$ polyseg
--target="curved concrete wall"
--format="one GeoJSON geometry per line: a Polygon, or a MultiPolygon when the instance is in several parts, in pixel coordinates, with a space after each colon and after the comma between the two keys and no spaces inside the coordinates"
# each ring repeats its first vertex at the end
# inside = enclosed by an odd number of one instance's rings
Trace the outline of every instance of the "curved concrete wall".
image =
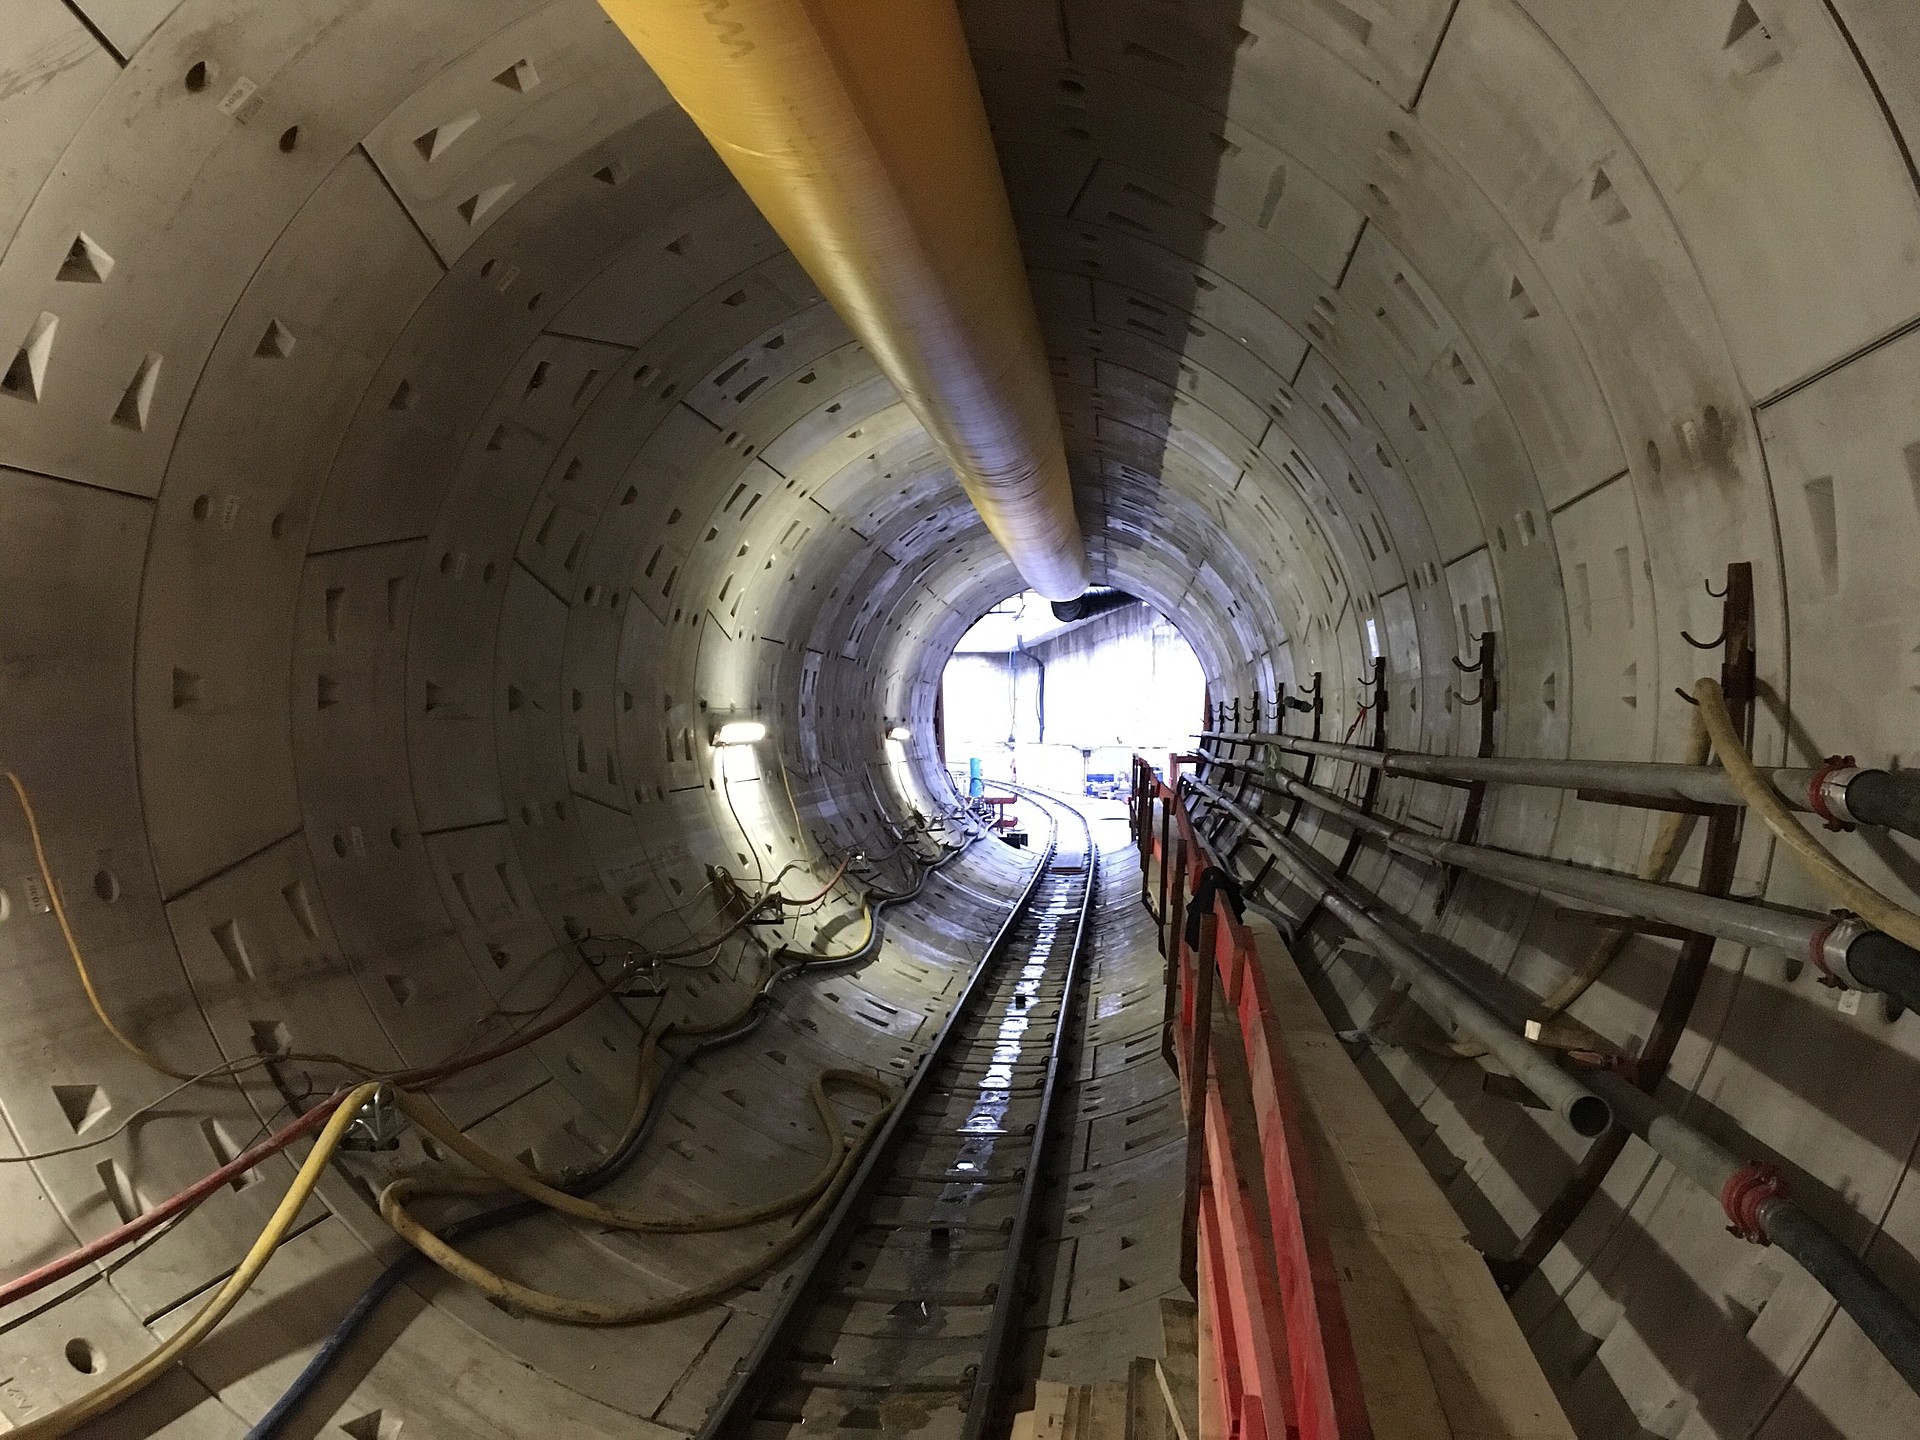
{"type": "MultiPolygon", "coordinates": [[[[15,0],[0,47],[0,756],[34,788],[61,888],[113,1011],[175,1065],[198,1069],[276,1045],[383,1064],[436,1058],[567,978],[554,947],[684,906],[717,863],[740,875],[886,836],[881,821],[938,803],[928,743],[940,663],[965,626],[1018,583],[907,413],[633,54],[589,1],[15,0]],[[709,721],[737,712],[769,724],[756,762],[706,749],[709,721]],[[883,728],[903,719],[922,737],[889,755],[883,728]]],[[[1394,744],[1465,747],[1479,724],[1448,666],[1487,627],[1501,632],[1503,754],[1674,756],[1713,603],[1701,586],[1737,559],[1756,569],[1762,755],[1902,763],[1916,716],[1910,560],[1920,522],[1920,335],[1920,33],[1901,0],[1188,0],[974,0],[963,7],[1043,322],[1095,573],[1179,618],[1221,696],[1325,674],[1336,729],[1353,716],[1371,621],[1387,657],[1394,744]]],[[[1920,1405],[1799,1272],[1724,1235],[1717,1209],[1636,1148],[1519,1305],[1583,1435],[1863,1437],[1920,1428],[1920,1405]]],[[[1920,1216],[1905,1180],[1920,1116],[1913,1021],[1842,1010],[1790,957],[1722,948],[1673,1075],[1698,1120],[1788,1168],[1804,1198],[1916,1298],[1920,1216]]],[[[430,1432],[554,1419],[628,1434],[695,1423],[755,1298],[649,1331],[644,1367],[622,1337],[519,1323],[458,1290],[429,1287],[384,1319],[393,1348],[335,1386],[336,1424],[379,1410],[430,1432]]],[[[694,1205],[809,1161],[804,1073],[828,1053],[896,1060],[922,1036],[1018,875],[1001,856],[970,855],[898,926],[882,963],[795,1006],[781,1035],[689,1091],[644,1186],[694,1205]]],[[[0,1143],[38,1151],[112,1123],[166,1088],[99,1031],[41,896],[23,824],[0,819],[0,1143]]],[[[383,1227],[340,1180],[237,1326],[116,1422],[124,1433],[235,1434],[369,1273],[383,1227]]],[[[235,1256],[289,1171],[272,1166],[66,1305],[7,1331],[0,1413],[19,1419],[93,1383],[65,1355],[79,1335],[115,1370],[235,1256]]],[[[24,1269],[198,1175],[288,1098],[259,1077],[169,1108],[111,1146],[0,1173],[8,1267],[24,1269]]],[[[1479,1071],[1392,1051],[1380,1074],[1485,1245],[1510,1244],[1572,1165],[1572,1136],[1479,1090],[1479,1071]]],[[[637,1029],[605,1013],[459,1086],[449,1104],[489,1142],[552,1164],[587,1158],[624,1110],[637,1029]]],[[[1470,883],[1438,913],[1435,877],[1368,855],[1357,873],[1452,942],[1541,991],[1582,954],[1583,933],[1540,899],[1470,883]]],[[[1493,798],[1489,841],[1626,869],[1651,835],[1642,815],[1520,791],[1493,798]]],[[[579,1239],[535,1224],[515,1243],[563,1289],[618,1263],[632,1284],[668,1287],[711,1262],[711,1248],[579,1239]]],[[[1640,940],[1579,1014],[1620,1041],[1644,1035],[1672,947],[1640,940]]],[[[720,1014],[754,968],[735,956],[675,984],[667,1013],[720,1014]]],[[[1803,879],[1750,834],[1739,889],[1817,906],[1803,879]]],[[[1361,957],[1324,955],[1332,994],[1364,1024],[1386,988],[1361,957]]],[[[1858,835],[1834,842],[1872,880],[1911,894],[1913,854],[1858,835]]],[[[1447,825],[1445,800],[1389,785],[1389,811],[1447,825]]],[[[842,905],[796,937],[827,948],[854,919],[842,905]]]]}

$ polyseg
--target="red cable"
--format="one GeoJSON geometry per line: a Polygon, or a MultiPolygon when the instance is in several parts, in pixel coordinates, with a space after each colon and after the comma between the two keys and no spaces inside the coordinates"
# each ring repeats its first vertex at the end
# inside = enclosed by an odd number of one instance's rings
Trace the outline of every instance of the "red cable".
{"type": "MultiPolygon", "coordinates": [[[[211,1194],[320,1126],[347,1092],[341,1091],[321,1102],[260,1143],[153,1208],[42,1267],[0,1285],[0,1308],[35,1292],[193,1208],[211,1194]]],[[[602,983],[592,993],[561,1014],[486,1051],[464,1059],[398,1072],[384,1078],[392,1082],[422,1088],[515,1051],[573,1021],[626,981],[623,970],[602,983]]],[[[824,898],[846,873],[851,857],[843,859],[826,886],[813,898],[787,902],[801,906],[824,898]]]]}
{"type": "Polygon", "coordinates": [[[845,875],[851,860],[850,856],[841,861],[833,875],[821,890],[809,897],[798,899],[785,896],[784,892],[779,892],[783,903],[798,907],[814,904],[826,897],[845,875]]]}
{"type": "MultiPolygon", "coordinates": [[[[191,1209],[217,1190],[319,1127],[343,1099],[344,1090],[322,1101],[280,1130],[205,1177],[141,1215],[41,1267],[0,1285],[0,1308],[25,1297],[143,1235],[177,1215],[191,1209]]],[[[617,973],[592,994],[558,1016],[478,1055],[433,1066],[399,1072],[387,1077],[392,1082],[424,1087],[517,1050],[573,1021],[625,981],[623,973],[617,973]]]]}
{"type": "Polygon", "coordinates": [[[0,1307],[31,1294],[142,1235],[176,1215],[194,1207],[214,1191],[318,1127],[340,1102],[339,1094],[315,1106],[275,1134],[217,1170],[152,1209],[54,1261],[0,1286],[0,1307]]]}

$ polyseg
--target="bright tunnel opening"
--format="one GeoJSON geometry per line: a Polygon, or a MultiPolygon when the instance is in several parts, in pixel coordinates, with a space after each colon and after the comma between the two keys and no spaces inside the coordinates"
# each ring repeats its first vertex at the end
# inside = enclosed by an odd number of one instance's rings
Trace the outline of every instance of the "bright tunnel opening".
{"type": "Polygon", "coordinates": [[[1152,606],[1118,591],[1105,591],[1096,613],[1063,620],[1043,598],[1027,590],[991,608],[960,637],[941,674],[940,725],[943,762],[961,793],[979,793],[975,782],[1012,782],[1062,794],[1116,800],[1126,792],[1132,755],[1141,754],[1164,770],[1169,755],[1188,749],[1205,722],[1207,682],[1200,660],[1177,626],[1152,606]]]}

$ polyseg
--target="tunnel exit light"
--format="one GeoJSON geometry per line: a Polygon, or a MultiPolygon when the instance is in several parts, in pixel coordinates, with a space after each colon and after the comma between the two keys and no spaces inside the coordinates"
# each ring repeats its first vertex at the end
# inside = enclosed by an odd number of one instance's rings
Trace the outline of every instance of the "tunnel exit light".
{"type": "Polygon", "coordinates": [[[888,729],[886,736],[889,740],[904,742],[912,739],[912,730],[904,724],[896,724],[888,729]]]}
{"type": "Polygon", "coordinates": [[[711,743],[716,747],[726,747],[750,745],[765,739],[768,730],[764,723],[756,721],[730,721],[719,726],[713,733],[711,743]]]}

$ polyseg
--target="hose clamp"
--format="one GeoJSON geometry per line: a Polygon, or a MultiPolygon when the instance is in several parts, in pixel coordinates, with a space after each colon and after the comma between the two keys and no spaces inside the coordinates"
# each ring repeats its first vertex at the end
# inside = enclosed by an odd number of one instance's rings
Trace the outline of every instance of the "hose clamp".
{"type": "Polygon", "coordinates": [[[1827,756],[1813,773],[1808,786],[1807,796],[1808,808],[1821,819],[1827,830],[1837,832],[1854,830],[1854,818],[1845,806],[1846,789],[1861,771],[1854,755],[1827,756]]]}
{"type": "Polygon", "coordinates": [[[1857,988],[1847,967],[1847,955],[1853,943],[1870,928],[1849,912],[1838,912],[1814,934],[1809,944],[1809,958],[1821,977],[1820,984],[1836,988],[1857,988]]]}
{"type": "Polygon", "coordinates": [[[1764,1203],[1784,1193],[1784,1182],[1776,1168],[1763,1162],[1750,1162],[1735,1172],[1724,1185],[1720,1197],[1723,1208],[1730,1222],[1727,1230],[1738,1238],[1764,1246],[1771,1244],[1759,1212],[1764,1203]]]}

